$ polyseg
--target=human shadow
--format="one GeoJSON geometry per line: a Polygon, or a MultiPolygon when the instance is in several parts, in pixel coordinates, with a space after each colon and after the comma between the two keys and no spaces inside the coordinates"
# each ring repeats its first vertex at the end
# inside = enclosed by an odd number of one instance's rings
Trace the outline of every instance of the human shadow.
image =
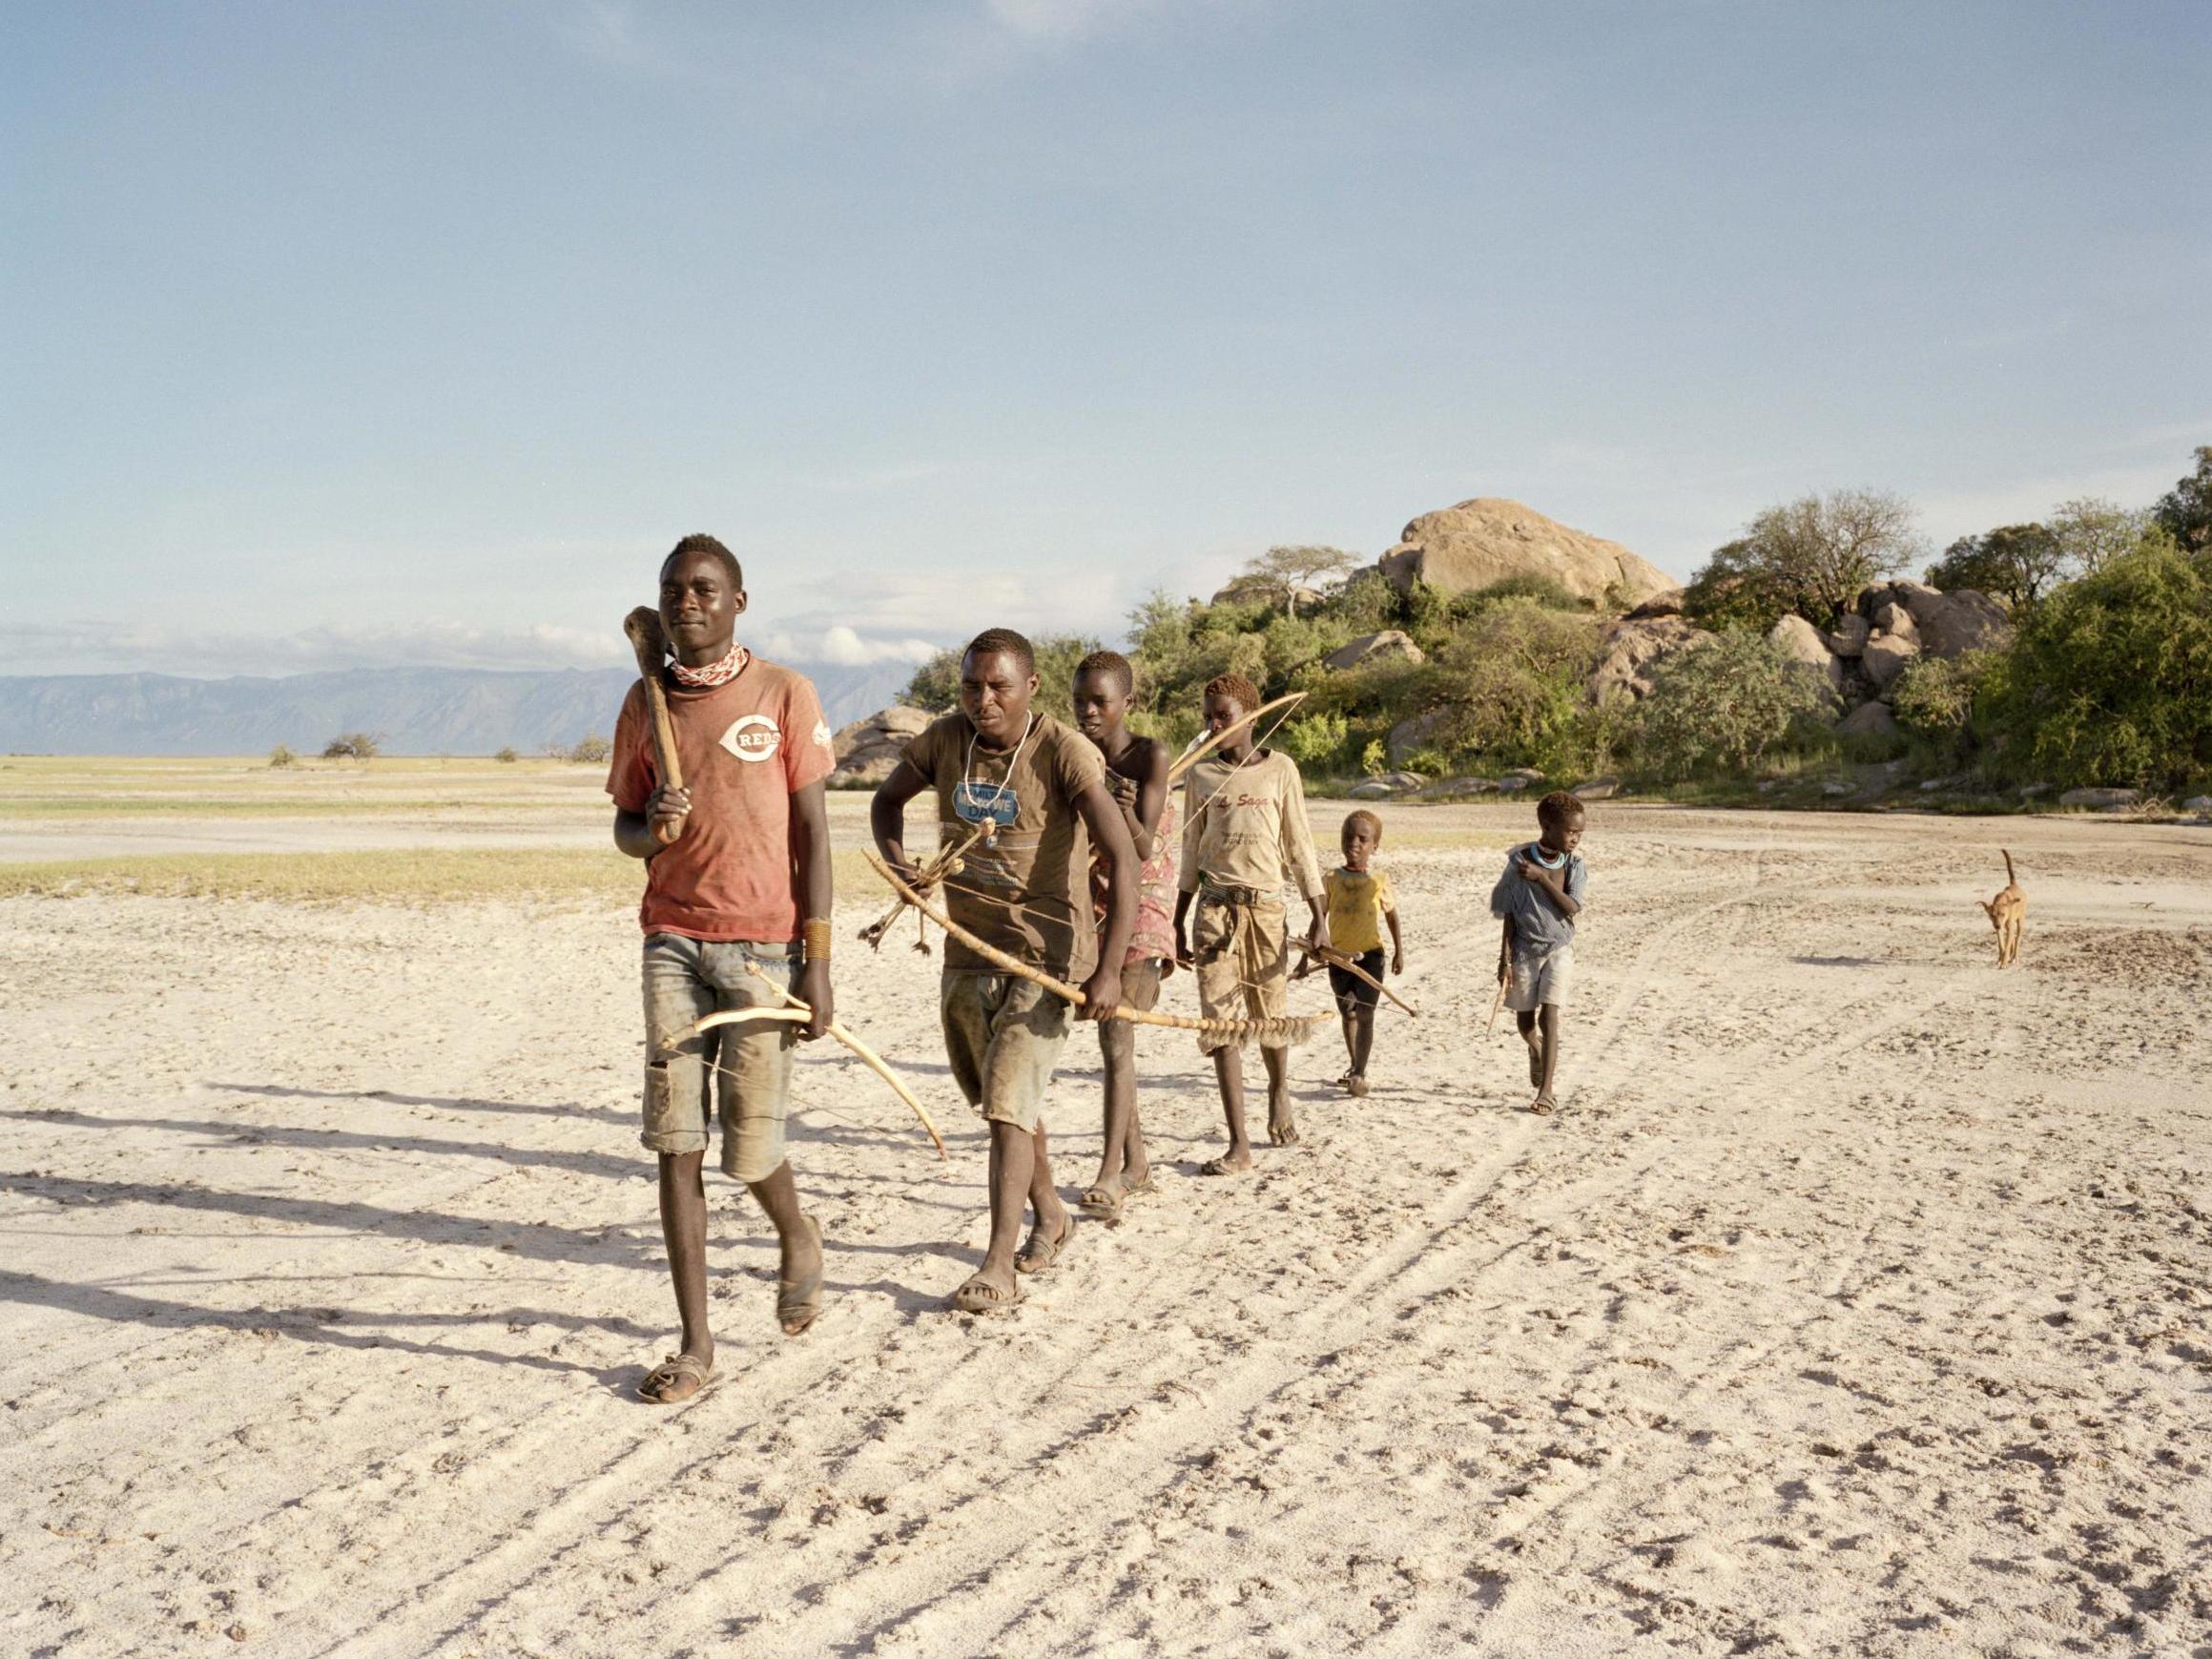
{"type": "Polygon", "coordinates": [[[1868,968],[1891,966],[1895,964],[1882,960],[1852,956],[1824,956],[1801,955],[1790,958],[1791,963],[1801,965],[1852,968],[1868,968]]]}
{"type": "MultiPolygon", "coordinates": [[[[546,1222],[493,1221],[429,1210],[399,1211],[359,1202],[276,1194],[234,1192],[180,1183],[164,1184],[18,1174],[0,1174],[0,1192],[44,1198],[72,1207],[96,1208],[135,1203],[295,1224],[343,1233],[415,1240],[424,1244],[497,1251],[530,1260],[639,1269],[658,1275],[666,1271],[658,1225],[629,1226],[616,1220],[590,1232],[546,1222]]],[[[902,1257],[936,1248],[837,1239],[835,1251],[902,1257]]],[[[755,1237],[710,1241],[731,1247],[755,1242],[773,1251],[773,1234],[765,1230],[755,1237]]]]}
{"type": "Polygon", "coordinates": [[[579,1373],[610,1384],[634,1371],[632,1366],[606,1370],[537,1354],[518,1354],[392,1335],[393,1328],[455,1328],[499,1324],[548,1325],[569,1333],[594,1328],[646,1342],[661,1334],[624,1317],[590,1317],[528,1307],[459,1313],[373,1313],[326,1307],[268,1307],[217,1309],[100,1286],[53,1280],[0,1268],[0,1303],[45,1307],[118,1323],[174,1329],[214,1329],[310,1342],[357,1352],[382,1349],[444,1358],[468,1358],[555,1372],[579,1373]]]}
{"type": "Polygon", "coordinates": [[[0,1112],[0,1119],[20,1119],[93,1129],[125,1128],[201,1133],[240,1145],[275,1145],[313,1151],[359,1150],[480,1157],[515,1166],[555,1169],[611,1179],[627,1178],[650,1170],[650,1164],[608,1154],[408,1135],[279,1124],[93,1114],[57,1109],[0,1112]]]}
{"type": "Polygon", "coordinates": [[[322,1090],[288,1085],[258,1084],[207,1080],[205,1087],[228,1091],[272,1097],[344,1101],[370,1100],[460,1111],[539,1115],[562,1118],[589,1118],[619,1125],[634,1123],[636,1115],[609,1108],[584,1106],[570,1103],[544,1104],[497,1101],[472,1097],[443,1097],[403,1093],[389,1090],[322,1090]]]}

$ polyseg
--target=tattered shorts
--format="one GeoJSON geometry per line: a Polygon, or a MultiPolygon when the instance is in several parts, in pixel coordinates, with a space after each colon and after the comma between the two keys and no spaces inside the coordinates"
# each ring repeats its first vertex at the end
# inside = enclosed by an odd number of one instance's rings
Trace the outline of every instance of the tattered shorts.
{"type": "Polygon", "coordinates": [[[767,1178],[785,1159],[785,1119],[796,1036],[789,1023],[761,1023],[690,1035],[691,1027],[706,1014],[733,1008],[781,1006],[781,992],[793,986],[801,959],[798,947],[786,943],[708,942],[658,932],[644,940],[642,977],[648,1042],[641,1143],[658,1154],[704,1151],[709,1139],[708,1078],[713,1076],[723,1134],[721,1166],[725,1172],[749,1184],[767,1178]],[[767,976],[765,982],[746,972],[747,963],[756,964],[767,976]]]}
{"type": "MultiPolygon", "coordinates": [[[[1198,896],[1190,941],[1203,1017],[1211,1020],[1282,1019],[1287,1011],[1288,954],[1284,908],[1280,901],[1227,902],[1202,890],[1198,896]]],[[[1199,1046],[1204,1052],[1242,1047],[1244,1039],[1210,1031],[1199,1033],[1199,1046]]],[[[1286,1039],[1262,1047],[1289,1047],[1286,1039]]]]}
{"type": "Polygon", "coordinates": [[[1072,1014],[1068,1002],[1030,981],[1003,972],[945,970],[941,986],[941,1015],[950,1068],[965,1098],[987,1119],[1034,1131],[1040,1119],[1042,1103],[1070,1028],[1072,1014]]]}
{"type": "Polygon", "coordinates": [[[1564,1006],[1573,977],[1574,956],[1571,943],[1546,950],[1524,952],[1516,947],[1512,955],[1511,983],[1504,998],[1505,1006],[1517,1012],[1532,1012],[1543,1005],[1564,1006]]]}

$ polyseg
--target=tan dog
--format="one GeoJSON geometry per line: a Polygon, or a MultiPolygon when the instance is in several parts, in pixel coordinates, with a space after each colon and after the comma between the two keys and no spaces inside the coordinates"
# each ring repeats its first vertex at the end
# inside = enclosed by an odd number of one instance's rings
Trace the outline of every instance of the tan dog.
{"type": "Polygon", "coordinates": [[[2008,885],[1982,905],[1997,934],[1999,968],[2012,964],[2017,958],[2026,906],[2025,893],[2018,883],[2008,850],[2003,855],[2007,866],[2008,885]]]}

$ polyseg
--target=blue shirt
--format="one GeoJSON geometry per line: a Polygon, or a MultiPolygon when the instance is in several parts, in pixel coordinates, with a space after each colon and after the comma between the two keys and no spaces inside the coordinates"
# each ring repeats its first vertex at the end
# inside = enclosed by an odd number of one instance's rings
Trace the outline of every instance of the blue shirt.
{"type": "MultiPolygon", "coordinates": [[[[1489,900],[1493,917],[1513,919],[1516,953],[1541,954],[1572,944],[1576,924],[1561,912],[1550,895],[1540,884],[1522,878],[1516,865],[1523,856],[1540,862],[1534,842],[1514,847],[1489,900]]],[[[1568,854],[1561,885],[1579,908],[1586,902],[1587,866],[1578,854],[1568,854]]]]}

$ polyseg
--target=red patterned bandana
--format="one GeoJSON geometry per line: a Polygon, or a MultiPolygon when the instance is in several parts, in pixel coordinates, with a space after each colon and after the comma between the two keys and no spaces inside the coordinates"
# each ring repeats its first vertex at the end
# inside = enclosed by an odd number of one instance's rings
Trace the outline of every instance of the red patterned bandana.
{"type": "Polygon", "coordinates": [[[712,688],[727,684],[740,674],[749,661],[749,652],[734,639],[729,652],[715,663],[697,669],[689,668],[672,657],[670,664],[671,672],[679,683],[689,688],[712,688]]]}

